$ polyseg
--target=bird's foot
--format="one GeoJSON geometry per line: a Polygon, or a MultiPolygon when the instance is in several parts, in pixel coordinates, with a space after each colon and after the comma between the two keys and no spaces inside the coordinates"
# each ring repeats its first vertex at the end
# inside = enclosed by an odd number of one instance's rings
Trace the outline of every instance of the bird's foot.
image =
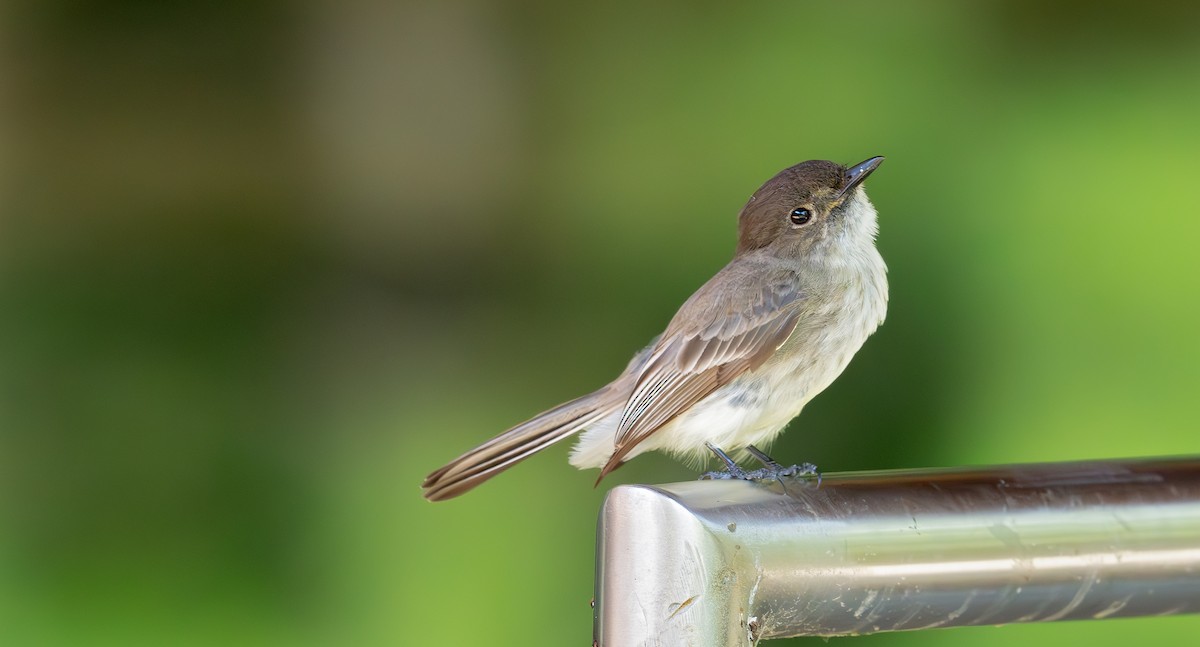
{"type": "Polygon", "coordinates": [[[781,465],[753,445],[747,446],[747,451],[764,466],[760,469],[749,471],[743,469],[730,457],[724,451],[710,443],[706,443],[706,447],[716,455],[726,466],[726,471],[710,471],[701,475],[699,480],[725,480],[734,479],[751,481],[774,480],[782,482],[786,478],[791,478],[807,476],[817,476],[817,486],[820,486],[821,475],[816,466],[810,463],[805,463],[785,467],[781,465]]]}
{"type": "Polygon", "coordinates": [[[751,473],[756,475],[761,474],[760,479],[778,479],[794,477],[815,476],[819,487],[821,480],[821,475],[815,464],[809,463],[794,464],[788,467],[784,467],[753,445],[748,445],[746,449],[757,460],[762,463],[764,467],[751,473]]]}
{"type": "Polygon", "coordinates": [[[712,452],[726,465],[726,471],[711,471],[703,473],[698,480],[729,480],[733,479],[742,480],[753,480],[749,472],[743,469],[730,457],[724,451],[710,443],[705,442],[706,447],[712,452]]]}

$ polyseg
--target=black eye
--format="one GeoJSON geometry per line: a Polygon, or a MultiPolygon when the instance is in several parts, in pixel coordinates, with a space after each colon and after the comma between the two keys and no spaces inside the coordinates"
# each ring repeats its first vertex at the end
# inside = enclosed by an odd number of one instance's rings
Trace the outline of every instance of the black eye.
{"type": "Polygon", "coordinates": [[[808,222],[811,218],[812,214],[810,210],[806,208],[796,208],[790,212],[790,219],[793,224],[798,225],[802,225],[808,222]]]}

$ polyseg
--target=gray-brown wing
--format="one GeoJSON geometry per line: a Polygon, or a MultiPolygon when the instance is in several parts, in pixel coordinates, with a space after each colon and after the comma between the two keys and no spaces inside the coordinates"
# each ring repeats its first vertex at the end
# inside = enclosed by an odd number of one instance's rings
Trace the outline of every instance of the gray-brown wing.
{"type": "Polygon", "coordinates": [[[747,371],[757,368],[781,346],[796,328],[801,310],[799,303],[803,296],[796,281],[782,278],[759,290],[728,290],[729,283],[712,281],[695,294],[680,310],[644,365],[624,410],[617,430],[615,451],[601,472],[602,477],[616,468],[633,448],[667,423],[718,388],[747,371]]]}

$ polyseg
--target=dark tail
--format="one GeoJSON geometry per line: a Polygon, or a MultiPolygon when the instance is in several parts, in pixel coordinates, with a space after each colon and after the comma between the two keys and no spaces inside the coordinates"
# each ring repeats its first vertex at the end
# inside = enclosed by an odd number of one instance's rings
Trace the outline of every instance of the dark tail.
{"type": "Polygon", "coordinates": [[[593,393],[562,404],[518,425],[459,457],[429,475],[422,484],[425,498],[432,501],[450,499],[464,493],[535,453],[588,427],[615,410],[608,388],[593,393]]]}

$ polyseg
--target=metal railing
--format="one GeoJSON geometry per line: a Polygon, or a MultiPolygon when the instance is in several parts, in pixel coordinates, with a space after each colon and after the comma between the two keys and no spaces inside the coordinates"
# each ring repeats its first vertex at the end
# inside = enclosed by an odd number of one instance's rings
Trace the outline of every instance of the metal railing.
{"type": "Polygon", "coordinates": [[[598,529],[595,638],[600,647],[655,645],[751,645],[762,639],[807,635],[829,636],[944,627],[1191,613],[1200,612],[1200,457],[948,469],[829,474],[817,480],[787,480],[783,482],[702,481],[656,486],[620,486],[611,491],[603,505],[598,529]]]}

